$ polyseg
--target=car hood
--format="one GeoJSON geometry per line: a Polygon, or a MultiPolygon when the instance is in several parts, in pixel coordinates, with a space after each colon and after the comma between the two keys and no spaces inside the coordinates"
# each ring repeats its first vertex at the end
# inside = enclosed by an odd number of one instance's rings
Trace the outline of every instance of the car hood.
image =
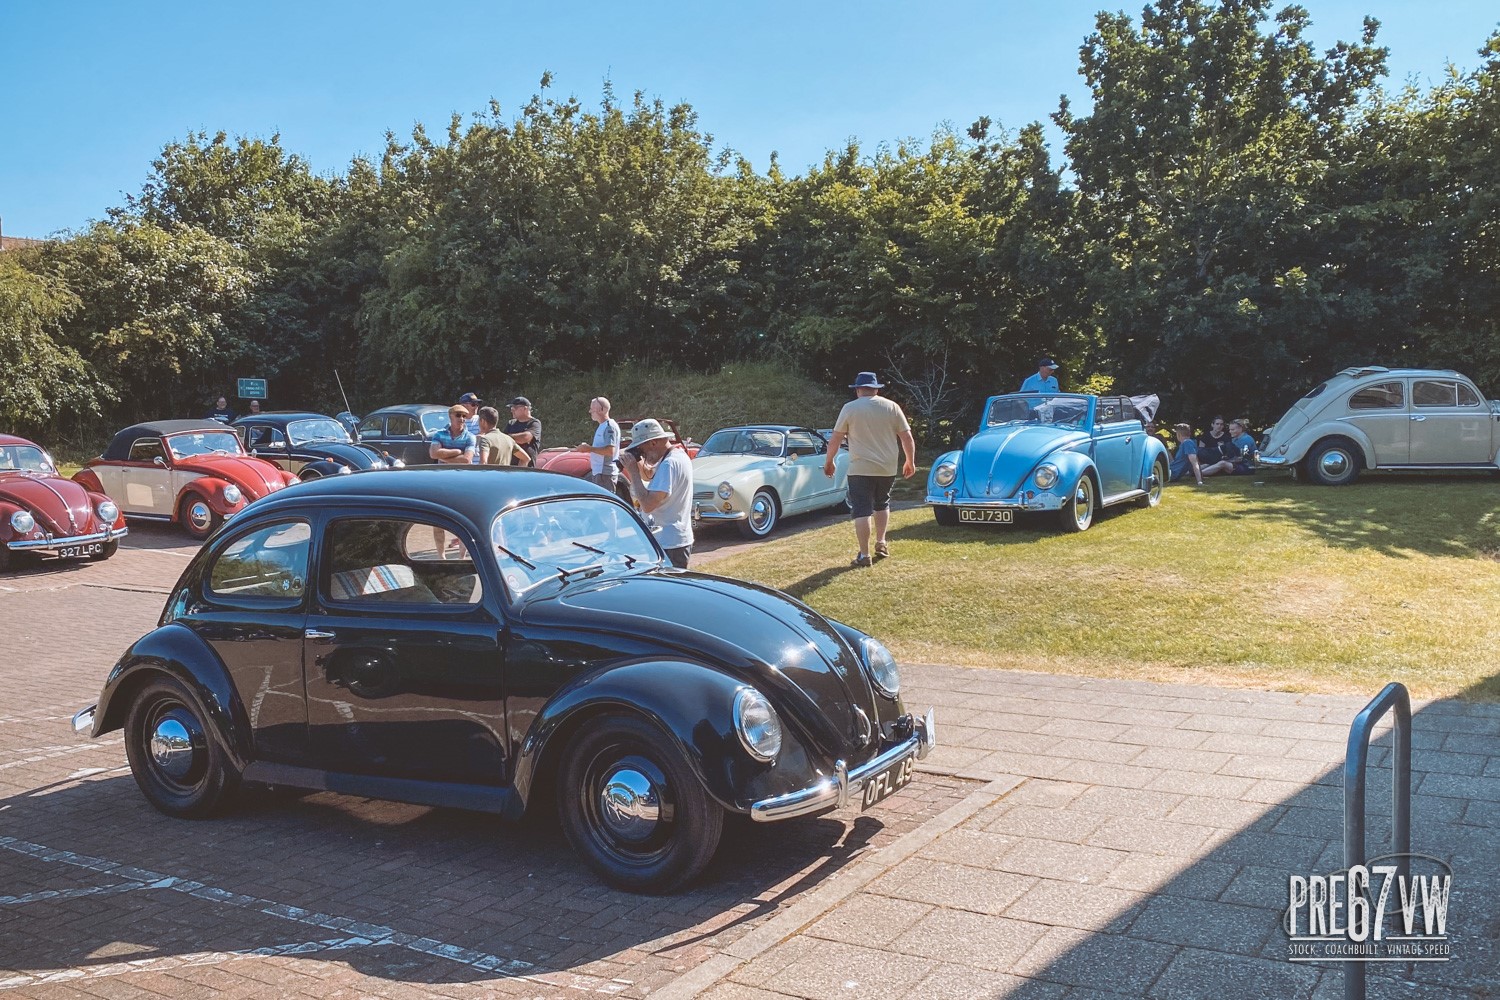
{"type": "Polygon", "coordinates": [[[1090,436],[1085,432],[1031,424],[995,427],[982,432],[969,440],[964,447],[961,465],[965,493],[972,497],[1008,497],[1014,495],[1030,472],[1046,457],[1058,451],[1086,445],[1090,436]]]}
{"type": "Polygon", "coordinates": [[[194,456],[174,461],[173,468],[208,476],[213,476],[225,479],[239,487],[247,501],[258,499],[284,486],[283,471],[272,462],[248,456],[194,456]]]}
{"type": "Polygon", "coordinates": [[[9,474],[0,476],[0,500],[13,503],[31,513],[41,527],[57,536],[71,536],[88,531],[96,519],[92,501],[84,487],[70,480],[55,477],[9,474]]]}
{"type": "Polygon", "coordinates": [[[771,697],[779,712],[789,709],[822,749],[851,758],[879,741],[877,697],[856,654],[825,617],[786,595],[745,582],[698,574],[648,572],[619,578],[571,584],[560,592],[526,603],[522,620],[565,628],[607,631],[638,639],[649,637],[739,675],[771,697]]]}
{"type": "Polygon", "coordinates": [[[329,459],[359,470],[385,466],[385,462],[377,449],[339,442],[319,442],[293,448],[293,452],[329,459]]]}
{"type": "Polygon", "coordinates": [[[693,460],[694,480],[716,486],[720,482],[735,475],[750,472],[767,473],[780,467],[781,459],[762,456],[746,455],[701,455],[693,460]]]}

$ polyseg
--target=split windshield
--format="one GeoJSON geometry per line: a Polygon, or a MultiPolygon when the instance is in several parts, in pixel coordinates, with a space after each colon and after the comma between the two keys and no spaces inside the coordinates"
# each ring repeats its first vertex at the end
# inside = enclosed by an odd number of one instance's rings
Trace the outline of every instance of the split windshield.
{"type": "Polygon", "coordinates": [[[234,432],[226,429],[222,431],[208,431],[196,433],[180,434],[167,437],[165,441],[174,459],[179,459],[212,454],[244,455],[238,436],[234,432]]]}
{"type": "Polygon", "coordinates": [[[992,401],[986,416],[986,427],[1010,425],[1035,424],[1077,429],[1084,427],[1088,415],[1089,401],[1087,397],[1064,395],[1047,395],[1027,393],[998,397],[992,401]]]}
{"type": "Polygon", "coordinates": [[[548,581],[565,583],[570,579],[621,575],[627,571],[659,565],[660,555],[639,519],[621,504],[603,498],[564,498],[510,508],[497,515],[491,527],[491,541],[508,590],[515,598],[548,581]]]}

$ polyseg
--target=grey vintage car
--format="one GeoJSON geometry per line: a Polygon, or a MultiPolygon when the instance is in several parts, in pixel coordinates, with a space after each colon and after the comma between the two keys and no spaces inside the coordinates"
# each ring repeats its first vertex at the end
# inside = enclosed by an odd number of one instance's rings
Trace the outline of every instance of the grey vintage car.
{"type": "Polygon", "coordinates": [[[1400,369],[1371,366],[1345,369],[1309,391],[1262,437],[1255,459],[1263,467],[1289,469],[1323,485],[1343,485],[1354,481],[1362,470],[1413,470],[1436,471],[1493,470],[1500,468],[1500,402],[1488,401],[1470,379],[1452,370],[1400,369]]]}

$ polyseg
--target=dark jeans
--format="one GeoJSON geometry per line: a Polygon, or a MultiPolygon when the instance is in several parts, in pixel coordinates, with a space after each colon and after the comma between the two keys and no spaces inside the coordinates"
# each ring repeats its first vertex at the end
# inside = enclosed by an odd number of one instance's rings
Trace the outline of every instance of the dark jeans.
{"type": "Polygon", "coordinates": [[[672,566],[681,569],[685,569],[689,568],[689,560],[692,552],[691,545],[677,548],[666,548],[665,552],[672,566]]]}
{"type": "Polygon", "coordinates": [[[587,477],[589,481],[606,489],[612,492],[616,492],[616,477],[611,471],[597,474],[591,474],[587,477]]]}
{"type": "Polygon", "coordinates": [[[896,476],[873,476],[851,475],[847,477],[847,494],[852,517],[858,519],[872,516],[874,510],[889,510],[891,493],[896,476]]]}

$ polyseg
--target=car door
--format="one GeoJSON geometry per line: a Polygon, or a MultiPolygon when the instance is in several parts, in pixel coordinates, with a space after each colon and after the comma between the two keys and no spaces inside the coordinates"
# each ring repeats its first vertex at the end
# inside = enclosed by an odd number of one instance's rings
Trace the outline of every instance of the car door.
{"type": "Polygon", "coordinates": [[[1465,383],[1449,378],[1417,378],[1412,381],[1410,416],[1410,462],[1414,465],[1489,465],[1495,460],[1492,442],[1492,415],[1474,390],[1465,383]]]}
{"type": "Polygon", "coordinates": [[[385,422],[386,428],[385,449],[402,459],[407,465],[432,464],[425,439],[422,434],[420,425],[416,417],[405,413],[392,413],[387,415],[385,422]]]}
{"type": "Polygon", "coordinates": [[[832,491],[834,482],[822,473],[827,444],[810,430],[800,429],[788,432],[786,436],[786,454],[782,468],[789,473],[788,488],[795,503],[788,503],[788,494],[783,494],[783,509],[799,511],[817,508],[827,504],[827,494],[832,491]]]}
{"type": "Polygon", "coordinates": [[[1093,433],[1093,456],[1100,479],[1102,498],[1108,498],[1139,488],[1137,472],[1139,460],[1132,464],[1133,457],[1138,456],[1144,445],[1143,439],[1144,431],[1135,419],[1128,419],[1121,400],[1113,396],[1096,400],[1093,433]]]}
{"type": "Polygon", "coordinates": [[[257,758],[292,762],[302,759],[307,752],[307,718],[303,684],[303,651],[311,526],[307,519],[294,518],[251,526],[216,541],[197,600],[185,600],[176,619],[189,627],[213,649],[227,669],[250,719],[257,758]]]}
{"type": "Polygon", "coordinates": [[[247,424],[242,429],[242,437],[246,450],[255,456],[272,462],[282,469],[295,475],[299,473],[309,462],[292,456],[287,436],[280,428],[267,424],[247,424]]]}
{"type": "Polygon", "coordinates": [[[1388,379],[1362,388],[1352,393],[1347,402],[1347,414],[1342,419],[1361,431],[1371,445],[1374,466],[1382,468],[1410,464],[1411,419],[1407,406],[1407,382],[1402,379],[1388,379]]]}
{"type": "Polygon", "coordinates": [[[158,517],[172,516],[175,500],[167,452],[160,438],[154,436],[139,439],[132,443],[127,461],[116,467],[118,495],[111,493],[111,497],[126,513],[158,517]]]}
{"type": "Polygon", "coordinates": [[[507,781],[500,621],[483,601],[484,589],[472,558],[475,546],[452,525],[429,517],[350,512],[331,519],[323,531],[316,588],[309,602],[304,663],[310,739],[320,758],[332,769],[390,777],[495,785],[507,781]]]}

